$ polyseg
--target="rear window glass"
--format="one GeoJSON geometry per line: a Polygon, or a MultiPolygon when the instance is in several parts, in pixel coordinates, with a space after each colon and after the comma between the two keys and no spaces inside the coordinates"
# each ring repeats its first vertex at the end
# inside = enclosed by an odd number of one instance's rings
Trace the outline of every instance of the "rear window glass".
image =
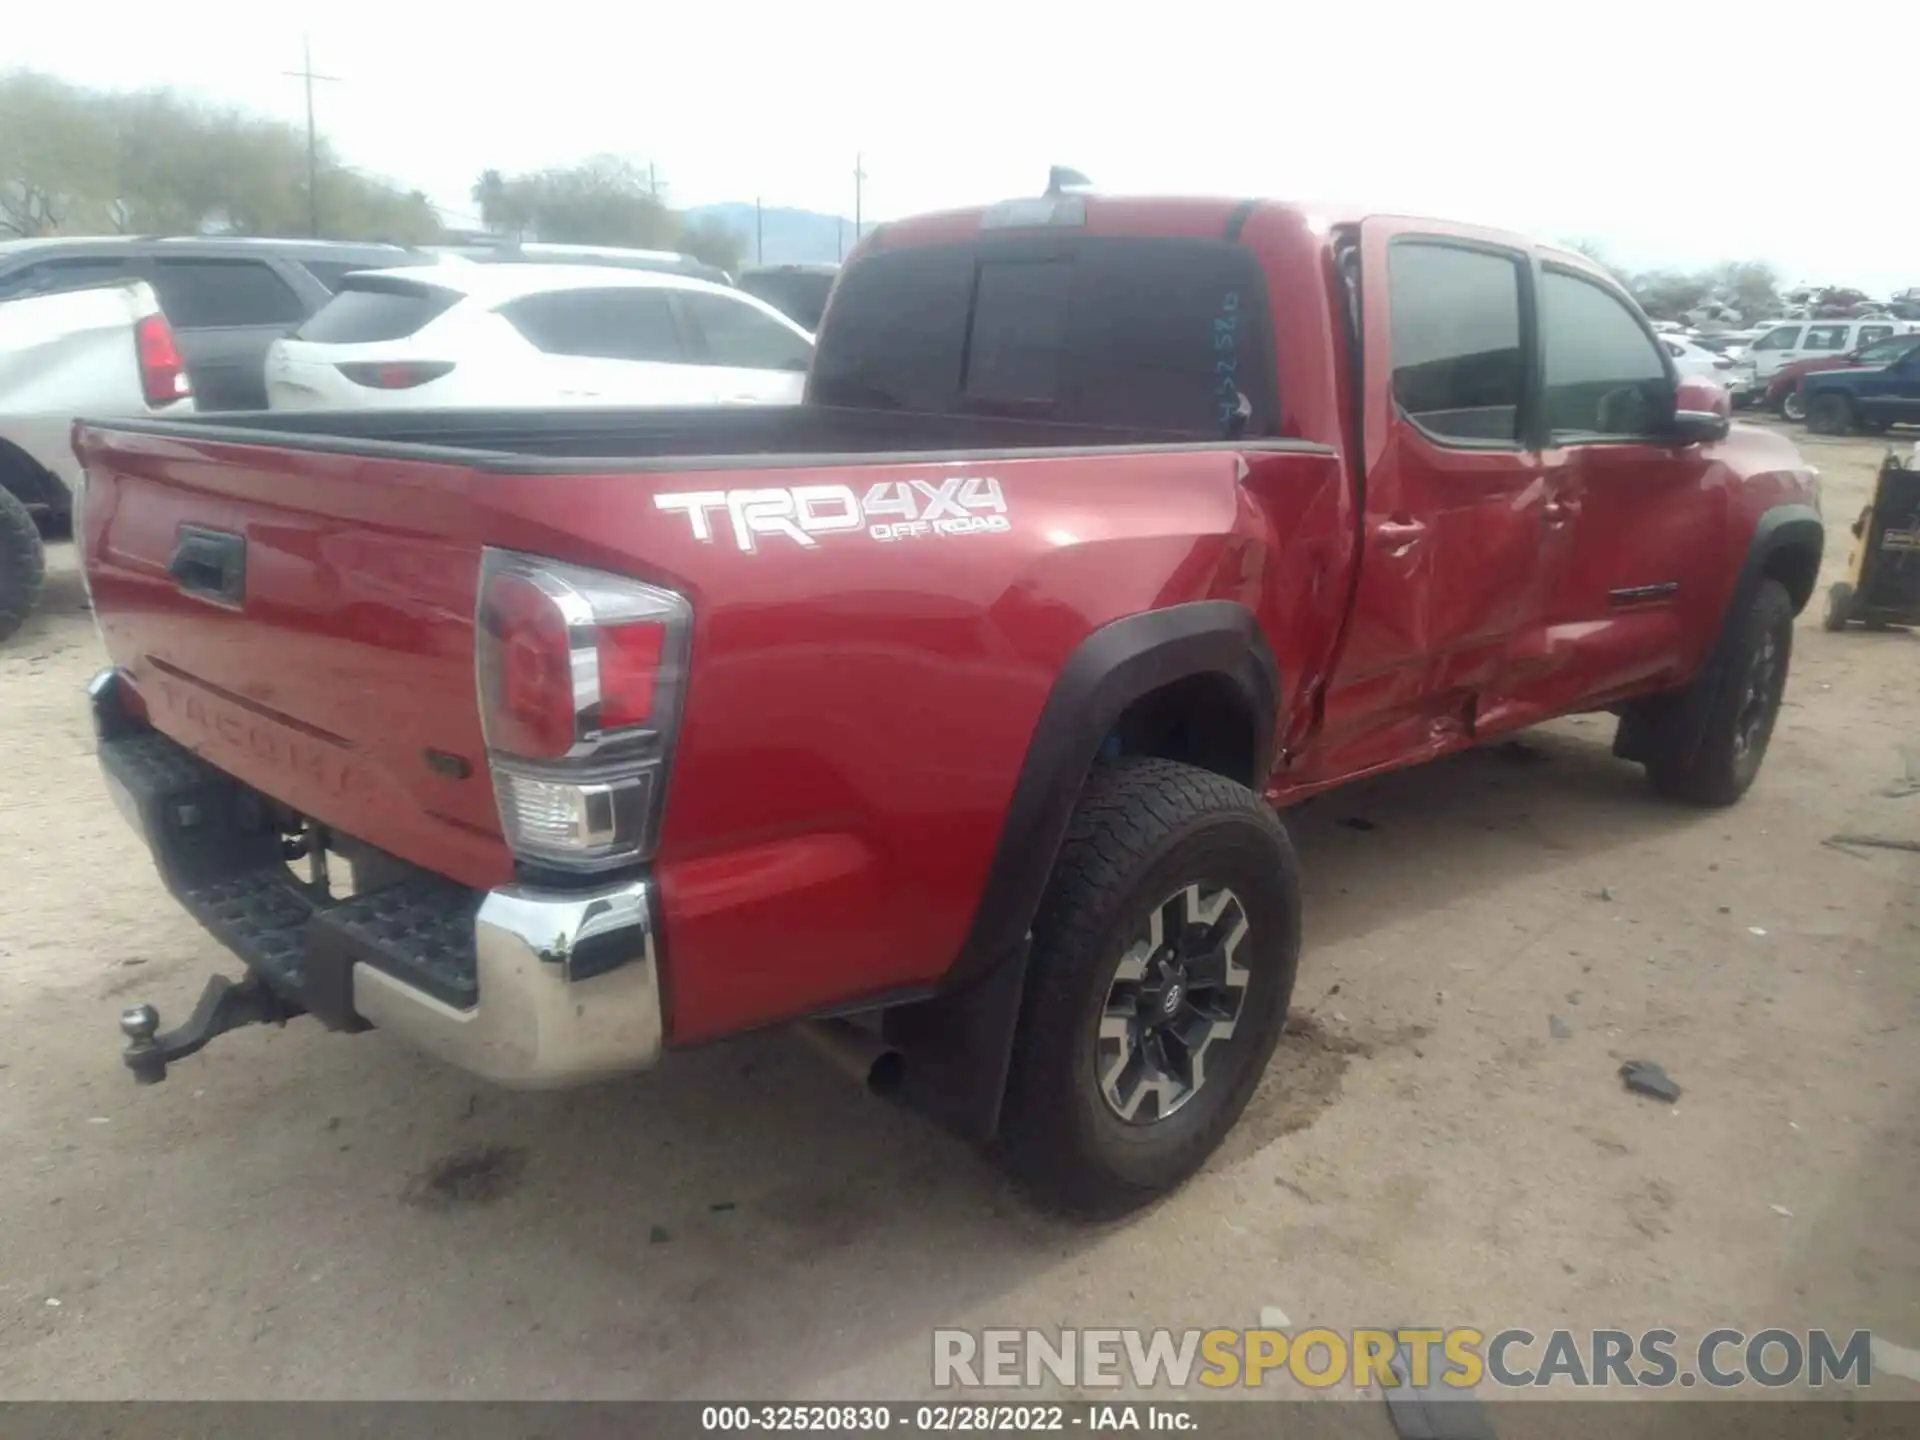
{"type": "Polygon", "coordinates": [[[296,332],[295,339],[320,343],[351,344],[396,340],[411,336],[462,298],[456,291],[414,282],[359,280],[340,291],[296,332]]]}
{"type": "Polygon", "coordinates": [[[810,398],[817,404],[941,413],[999,414],[1116,427],[1215,436],[1230,432],[1244,410],[1247,436],[1277,434],[1277,405],[1264,284],[1251,255],[1241,246],[1214,240],[1047,236],[871,254],[843,274],[814,364],[810,398]]]}
{"type": "Polygon", "coordinates": [[[1067,349],[1067,329],[1073,265],[1067,260],[981,262],[977,273],[971,346],[965,376],[965,392],[976,399],[1052,403],[1058,399],[1062,359],[1067,349]]]}
{"type": "Polygon", "coordinates": [[[290,324],[301,319],[306,311],[298,296],[268,264],[254,260],[162,258],[156,261],[153,281],[162,310],[172,325],[181,329],[238,328],[290,324]]]}
{"type": "Polygon", "coordinates": [[[348,275],[360,272],[377,271],[420,263],[411,257],[372,262],[302,261],[302,267],[330,292],[337,294],[342,288],[343,282],[348,275]]]}
{"type": "Polygon", "coordinates": [[[103,257],[48,261],[12,273],[0,280],[0,298],[61,293],[113,282],[139,278],[137,267],[131,257],[103,257]]]}

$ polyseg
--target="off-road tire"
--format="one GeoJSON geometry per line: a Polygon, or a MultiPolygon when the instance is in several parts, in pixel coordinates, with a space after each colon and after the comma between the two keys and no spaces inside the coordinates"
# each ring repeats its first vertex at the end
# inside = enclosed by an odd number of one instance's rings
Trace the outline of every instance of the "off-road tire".
{"type": "Polygon", "coordinates": [[[1033,928],[1028,984],[1015,1040],[998,1141],[1002,1161],[1026,1191],[1046,1208],[1085,1218],[1110,1218],[1138,1208],[1180,1184],[1198,1169],[1236,1122],[1262,1077],[1286,1019],[1299,954],[1301,898],[1297,860],[1283,826],[1257,793],[1217,774],[1167,760],[1133,757],[1095,768],[1075,811],[1033,928]],[[1250,974],[1233,1031],[1184,1104],[1145,1124],[1126,1122],[1110,1106],[1097,1070],[1095,1039],[1123,953],[1162,902],[1193,884],[1228,887],[1244,909],[1248,929],[1237,953],[1250,974]]]}
{"type": "Polygon", "coordinates": [[[7,490],[0,488],[0,642],[7,640],[21,627],[37,605],[44,578],[44,551],[41,535],[33,517],[20,500],[7,490]]]}
{"type": "Polygon", "coordinates": [[[1855,423],[1852,405],[1845,396],[1829,392],[1817,395],[1807,402],[1806,424],[1811,433],[1832,436],[1844,436],[1852,433],[1855,423]]]}
{"type": "Polygon", "coordinates": [[[1659,793],[1704,807],[1722,807],[1735,803],[1753,783],[1765,755],[1777,718],[1790,666],[1794,608],[1786,588],[1776,580],[1763,580],[1743,614],[1728,616],[1733,641],[1718,663],[1711,662],[1694,683],[1701,691],[1681,698],[1696,701],[1703,707],[1704,725],[1690,754],[1680,754],[1657,747],[1645,762],[1649,779],[1659,793]],[[1766,654],[1773,656],[1764,680],[1757,679],[1766,654]],[[1748,708],[1757,700],[1761,707],[1757,712],[1748,708]],[[1758,686],[1764,694],[1749,693],[1758,686]]]}
{"type": "Polygon", "coordinates": [[[1804,399],[1797,389],[1788,390],[1783,397],[1777,409],[1784,419],[1794,423],[1804,423],[1806,419],[1806,408],[1804,399]]]}
{"type": "Polygon", "coordinates": [[[1830,632],[1844,631],[1848,623],[1854,592],[1853,586],[1846,582],[1837,582],[1829,588],[1823,620],[1823,628],[1830,632]]]}

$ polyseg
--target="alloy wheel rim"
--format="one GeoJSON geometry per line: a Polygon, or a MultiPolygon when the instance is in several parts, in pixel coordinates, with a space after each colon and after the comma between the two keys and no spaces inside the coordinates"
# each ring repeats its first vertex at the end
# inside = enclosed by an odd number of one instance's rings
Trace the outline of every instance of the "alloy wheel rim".
{"type": "Polygon", "coordinates": [[[1757,649],[1749,666],[1734,729],[1734,751],[1736,758],[1743,759],[1763,745],[1771,715],[1779,666],[1779,645],[1775,635],[1770,631],[1757,649]]]}
{"type": "Polygon", "coordinates": [[[1178,1112],[1201,1091],[1218,1056],[1215,1048],[1233,1039],[1251,975],[1240,959],[1250,928],[1245,906],[1231,889],[1196,882],[1157,903],[1121,957],[1105,999],[1095,1037],[1095,1066],[1102,1097],[1117,1118],[1134,1125],[1153,1124],[1178,1112]]]}

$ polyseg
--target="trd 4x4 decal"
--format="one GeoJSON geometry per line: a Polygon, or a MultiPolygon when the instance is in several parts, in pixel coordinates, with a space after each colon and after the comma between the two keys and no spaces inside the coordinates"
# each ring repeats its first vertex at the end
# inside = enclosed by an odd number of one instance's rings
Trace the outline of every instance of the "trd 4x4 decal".
{"type": "Polygon", "coordinates": [[[716,538],[716,512],[720,512],[739,550],[754,554],[759,537],[779,536],[811,549],[822,535],[864,530],[870,538],[881,541],[1008,531],[1007,507],[997,478],[976,476],[954,476],[941,479],[874,483],[861,499],[849,485],[829,484],[661,494],[653,497],[657,509],[685,514],[695,540],[712,544],[716,538]]]}

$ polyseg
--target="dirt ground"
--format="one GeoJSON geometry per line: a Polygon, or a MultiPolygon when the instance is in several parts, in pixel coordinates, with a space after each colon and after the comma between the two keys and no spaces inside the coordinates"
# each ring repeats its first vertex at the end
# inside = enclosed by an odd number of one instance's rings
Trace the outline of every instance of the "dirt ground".
{"type": "MultiPolygon", "coordinates": [[[[1298,1325],[1666,1326],[1694,1336],[1715,1325],[1855,1328],[1920,1348],[1920,972],[1920,854],[1822,846],[1842,830],[1920,839],[1920,797],[1888,794],[1920,768],[1920,634],[1822,633],[1815,607],[1801,620],[1786,710],[1760,783],[1737,810],[1707,815],[1658,803],[1609,751],[1610,720],[1574,718],[1497,749],[1350,789],[1291,816],[1311,890],[1294,1031],[1226,1150],[1174,1200],[1120,1226],[1084,1230],[1036,1217],[966,1148],[853,1089],[784,1035],[684,1055],[653,1075],[583,1093],[522,1097],[475,1085],[372,1034],[344,1039],[304,1024],[227,1036],[154,1089],[135,1088],[118,1062],[115,1018],[123,1004],[149,999],[177,1021],[225,954],[173,906],[97,780],[80,687],[101,661],[69,546],[57,546],[43,615],[0,653],[0,1035],[0,1396],[25,1397],[916,1397],[930,1392],[931,1329],[945,1325],[1253,1325],[1278,1306],[1298,1325]],[[1616,1068],[1641,1056],[1662,1062],[1686,1090],[1673,1108],[1624,1093],[1616,1068]]],[[[1800,437],[1825,479],[1831,581],[1883,444],[1800,437]]],[[[1874,1393],[1920,1395],[1920,1386],[1882,1377],[1874,1393]]]]}

